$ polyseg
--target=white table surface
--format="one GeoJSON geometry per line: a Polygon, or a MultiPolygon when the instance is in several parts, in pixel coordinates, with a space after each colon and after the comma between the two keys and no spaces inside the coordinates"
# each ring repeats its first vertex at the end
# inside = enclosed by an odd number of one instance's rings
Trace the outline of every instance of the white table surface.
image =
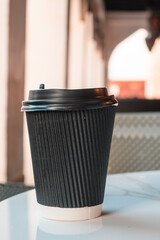
{"type": "Polygon", "coordinates": [[[87,239],[106,240],[160,240],[160,171],[155,171],[153,172],[127,173],[125,174],[109,175],[107,179],[107,184],[104,202],[103,205],[103,213],[101,217],[92,220],[77,222],[61,222],[42,219],[39,215],[35,195],[35,191],[33,190],[15,196],[1,202],[0,203],[0,240],[52,240],[57,239],[76,240],[80,239],[83,240],[87,239]]]}

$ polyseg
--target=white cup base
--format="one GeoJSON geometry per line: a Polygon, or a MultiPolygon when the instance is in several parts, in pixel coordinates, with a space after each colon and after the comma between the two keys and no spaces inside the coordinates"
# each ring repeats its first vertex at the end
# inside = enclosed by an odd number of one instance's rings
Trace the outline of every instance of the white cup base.
{"type": "Polygon", "coordinates": [[[95,218],[100,216],[102,211],[102,204],[94,206],[89,207],[73,208],[68,208],[50,207],[46,206],[39,204],[38,203],[39,207],[40,215],[45,218],[53,220],[66,221],[79,221],[91,219],[95,218]]]}

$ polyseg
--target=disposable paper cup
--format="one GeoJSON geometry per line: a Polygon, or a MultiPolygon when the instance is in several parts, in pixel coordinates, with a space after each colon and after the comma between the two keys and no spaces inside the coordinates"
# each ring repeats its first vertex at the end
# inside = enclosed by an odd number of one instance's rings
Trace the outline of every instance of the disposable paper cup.
{"type": "Polygon", "coordinates": [[[117,102],[113,95],[108,97],[107,88],[98,88],[94,89],[80,89],[76,90],[62,89],[47,89],[31,90],[29,96],[29,100],[23,102],[22,111],[26,112],[30,142],[31,151],[34,175],[37,199],[42,214],[45,218],[69,221],[90,219],[98,217],[101,213],[101,207],[103,202],[109,155],[115,114],[115,110],[117,102]]]}

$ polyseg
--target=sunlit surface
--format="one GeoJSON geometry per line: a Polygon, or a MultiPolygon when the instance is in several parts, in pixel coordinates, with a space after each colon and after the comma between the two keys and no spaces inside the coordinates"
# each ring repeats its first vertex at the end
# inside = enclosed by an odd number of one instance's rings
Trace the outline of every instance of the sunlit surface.
{"type": "Polygon", "coordinates": [[[127,38],[119,44],[117,46],[114,50],[111,56],[109,63],[109,67],[108,78],[111,80],[124,80],[128,81],[133,80],[148,80],[150,71],[150,53],[145,42],[145,38],[147,37],[148,33],[145,29],[140,29],[134,33],[127,38]]]}
{"type": "Polygon", "coordinates": [[[109,90],[112,93],[121,98],[131,98],[138,97],[136,98],[160,99],[160,80],[159,82],[160,76],[160,38],[156,39],[156,40],[150,53],[149,49],[146,44],[145,40],[148,34],[148,32],[144,29],[139,29],[119,44],[116,47],[113,51],[110,58],[108,68],[109,90]]]}
{"type": "Polygon", "coordinates": [[[151,69],[149,85],[148,84],[149,97],[152,98],[160,99],[160,38],[156,39],[156,40],[151,52],[151,69]]]}
{"type": "Polygon", "coordinates": [[[148,34],[148,32],[144,29],[139,29],[119,44],[117,46],[114,50],[110,58],[108,69],[109,69],[108,74],[108,78],[110,82],[109,87],[110,85],[110,92],[114,93],[117,96],[121,98],[132,98],[136,97],[141,98],[148,98],[152,95],[150,94],[151,90],[151,85],[153,85],[152,78],[152,62],[151,53],[148,48],[145,40],[148,34]]]}

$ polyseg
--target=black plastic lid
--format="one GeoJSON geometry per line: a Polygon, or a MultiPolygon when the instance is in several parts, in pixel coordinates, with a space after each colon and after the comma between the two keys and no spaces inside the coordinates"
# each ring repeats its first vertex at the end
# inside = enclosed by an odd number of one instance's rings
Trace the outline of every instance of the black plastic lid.
{"type": "Polygon", "coordinates": [[[111,106],[117,106],[118,104],[117,100],[115,99],[114,95],[108,96],[108,93],[106,88],[102,88],[80,89],[44,89],[44,85],[42,83],[39,90],[30,90],[29,95],[29,100],[25,101],[22,102],[22,111],[36,111],[57,110],[72,110],[89,109],[93,109],[111,106]]]}

